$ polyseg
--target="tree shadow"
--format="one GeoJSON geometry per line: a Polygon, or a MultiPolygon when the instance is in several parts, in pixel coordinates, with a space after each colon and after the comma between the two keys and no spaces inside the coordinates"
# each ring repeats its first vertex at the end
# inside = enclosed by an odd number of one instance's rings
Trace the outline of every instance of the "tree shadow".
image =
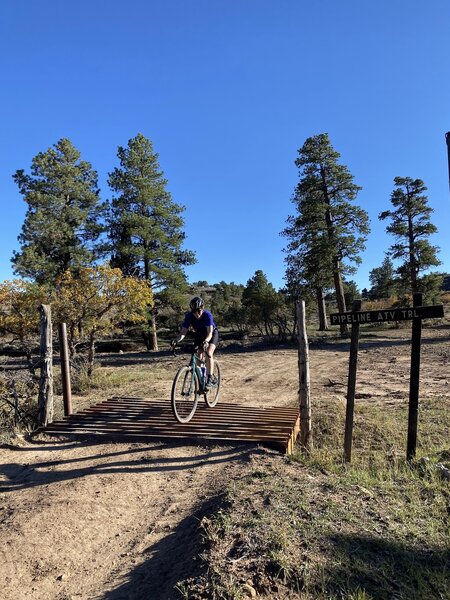
{"type": "Polygon", "coordinates": [[[181,521],[176,528],[151,547],[146,550],[147,559],[135,568],[127,575],[126,580],[117,587],[101,596],[102,600],[177,600],[184,597],[177,589],[177,585],[184,580],[193,577],[198,577],[206,571],[207,566],[200,555],[205,546],[199,531],[202,518],[214,515],[222,507],[226,506],[226,494],[221,494],[208,500],[202,504],[190,515],[181,521]]]}
{"type": "MultiPolygon", "coordinates": [[[[332,545],[326,548],[332,557],[330,561],[331,567],[326,567],[316,586],[317,597],[342,597],[364,591],[371,598],[378,600],[427,600],[448,598],[450,590],[450,550],[437,548],[415,548],[404,543],[388,541],[368,536],[337,534],[326,539],[332,545]]],[[[226,502],[225,495],[220,495],[203,504],[190,516],[181,521],[177,528],[147,550],[148,558],[129,573],[124,583],[102,596],[102,600],[140,600],[144,598],[155,600],[176,600],[182,597],[176,586],[185,579],[194,579],[205,574],[208,566],[201,558],[201,552],[206,549],[199,533],[199,524],[203,517],[215,514],[226,502]]],[[[292,587],[297,591],[299,586],[297,581],[292,587]]]]}
{"type": "Polygon", "coordinates": [[[355,593],[359,590],[364,590],[369,597],[379,600],[426,600],[450,598],[450,549],[437,547],[420,547],[398,541],[386,540],[368,535],[333,534],[328,539],[331,543],[332,568],[326,570],[327,590],[338,593],[343,590],[355,593]]]}
{"type": "MultiPolygon", "coordinates": [[[[166,450],[189,446],[184,441],[165,444],[157,444],[153,446],[145,446],[101,454],[97,452],[91,453],[87,456],[73,457],[51,461],[40,461],[24,464],[13,462],[0,465],[0,473],[3,477],[0,481],[0,493],[11,492],[19,490],[54,484],[61,482],[101,474],[106,474],[164,472],[174,472],[186,470],[201,466],[206,463],[211,464],[226,463],[232,460],[247,460],[250,456],[263,451],[254,445],[244,444],[234,444],[218,448],[216,443],[209,444],[206,442],[191,444],[202,450],[199,454],[173,457],[166,457],[162,456],[152,457],[151,453],[160,450],[166,450]],[[59,467],[64,467],[68,465],[75,465],[73,469],[55,470],[59,467]],[[118,459],[122,456],[129,456],[134,458],[122,460],[118,459]]],[[[95,447],[103,442],[88,440],[79,445],[95,447]]],[[[28,450],[36,452],[36,448],[18,448],[13,449],[20,453],[28,450]]],[[[40,446],[41,451],[53,450],[56,446],[40,446]]],[[[73,444],[66,449],[73,450],[73,444]]]]}

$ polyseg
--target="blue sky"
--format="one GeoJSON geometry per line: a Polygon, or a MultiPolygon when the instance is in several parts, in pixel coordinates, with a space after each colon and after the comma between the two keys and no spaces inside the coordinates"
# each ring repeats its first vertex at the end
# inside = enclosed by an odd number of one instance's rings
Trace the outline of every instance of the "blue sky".
{"type": "Polygon", "coordinates": [[[28,171],[33,157],[67,136],[98,172],[102,198],[111,197],[106,182],[108,172],[117,166],[116,149],[140,132],[153,141],[174,200],[185,206],[186,247],[196,252],[198,264],[187,269],[188,279],[245,283],[260,268],[277,288],[283,286],[285,240],[279,235],[294,207],[290,200],[299,175],[294,164],[298,150],[309,136],[325,132],[362,189],[356,202],[370,214],[372,230],[355,279],[361,288],[369,285],[369,271],[380,265],[392,240],[384,231],[386,224],[378,221],[378,213],[389,208],[394,176],[422,178],[427,186],[429,201],[435,212],[431,218],[440,231],[431,241],[440,247],[441,270],[450,271],[449,192],[445,132],[450,130],[450,4],[447,0],[318,0],[314,2],[305,0],[79,0],[67,3],[55,0],[1,0],[0,5],[0,51],[1,75],[0,198],[2,217],[0,224],[0,280],[13,278],[10,261],[27,209],[11,177],[19,167],[28,171]]]}

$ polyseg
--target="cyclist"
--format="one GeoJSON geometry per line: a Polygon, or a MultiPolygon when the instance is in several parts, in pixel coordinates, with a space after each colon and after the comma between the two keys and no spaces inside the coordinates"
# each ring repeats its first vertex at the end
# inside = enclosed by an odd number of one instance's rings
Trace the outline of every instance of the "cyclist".
{"type": "MultiPolygon", "coordinates": [[[[217,346],[219,339],[219,335],[212,313],[204,308],[204,303],[202,298],[195,296],[190,302],[190,312],[186,313],[177,339],[173,340],[171,345],[174,346],[183,340],[191,326],[194,331],[195,341],[195,345],[202,348],[206,355],[207,379],[206,386],[207,390],[217,384],[217,379],[213,376],[214,368],[214,352],[217,346]]],[[[203,360],[203,351],[201,355],[203,360]]]]}

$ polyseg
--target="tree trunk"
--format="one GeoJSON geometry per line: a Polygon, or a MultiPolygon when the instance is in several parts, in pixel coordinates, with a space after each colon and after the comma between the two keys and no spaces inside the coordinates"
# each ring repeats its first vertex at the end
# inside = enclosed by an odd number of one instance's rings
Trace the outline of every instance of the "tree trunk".
{"type": "Polygon", "coordinates": [[[297,310],[296,304],[295,302],[294,309],[294,319],[292,331],[292,335],[295,340],[296,338],[298,333],[297,330],[297,317],[298,319],[297,310]]]}
{"type": "MultiPolygon", "coordinates": [[[[142,331],[142,337],[145,344],[147,350],[150,351],[151,349],[151,339],[149,334],[148,331],[142,331]]],[[[148,324],[148,328],[150,329],[151,327],[151,323],[149,319],[148,324]]]]}
{"type": "Polygon", "coordinates": [[[27,348],[25,351],[28,368],[30,372],[34,377],[35,374],[35,370],[36,366],[32,358],[32,351],[27,348]]]}
{"type": "Polygon", "coordinates": [[[156,311],[152,309],[151,315],[147,322],[147,330],[142,331],[142,334],[144,342],[148,351],[159,351],[157,332],[156,315],[156,311]]]}
{"type": "MultiPolygon", "coordinates": [[[[343,286],[340,268],[340,262],[338,256],[333,256],[332,263],[333,278],[335,286],[336,297],[339,313],[346,312],[346,306],[343,286]]],[[[334,235],[334,229],[333,218],[331,210],[331,204],[328,192],[325,173],[321,168],[321,174],[324,187],[324,194],[327,206],[325,213],[325,218],[327,229],[327,233],[330,240],[333,241],[333,246],[336,252],[337,250],[334,235]]],[[[342,336],[348,336],[348,328],[346,324],[342,323],[340,325],[340,331],[342,336]]]]}
{"type": "Polygon", "coordinates": [[[319,326],[319,331],[328,331],[328,322],[326,312],[325,300],[322,287],[318,287],[316,290],[316,296],[318,308],[319,326]]]}
{"type": "Polygon", "coordinates": [[[152,318],[152,350],[154,351],[158,351],[159,349],[157,333],[156,312],[157,311],[153,311],[152,318]]]}
{"type": "MultiPolygon", "coordinates": [[[[335,287],[337,305],[339,314],[346,312],[346,305],[343,284],[341,275],[340,270],[340,265],[338,260],[334,258],[333,263],[333,275],[335,287]]],[[[346,324],[342,323],[340,325],[340,332],[342,336],[348,336],[348,328],[346,324]]]]}
{"type": "Polygon", "coordinates": [[[88,366],[87,373],[90,378],[92,374],[94,369],[95,349],[95,332],[91,332],[89,338],[88,360],[88,366]]]}
{"type": "MultiPolygon", "coordinates": [[[[144,335],[144,340],[146,344],[148,350],[155,351],[159,350],[157,333],[156,310],[154,305],[151,311],[151,318],[149,321],[149,329],[151,333],[151,336],[145,332],[144,335]]],[[[152,290],[152,282],[150,268],[150,263],[146,258],[144,261],[144,276],[147,283],[150,289],[152,290]]],[[[144,243],[144,247],[146,246],[144,243]]]]}
{"type": "Polygon", "coordinates": [[[38,407],[38,420],[40,426],[45,426],[53,421],[53,367],[52,356],[53,352],[52,343],[52,332],[51,309],[50,305],[41,305],[39,309],[41,317],[41,344],[40,348],[41,364],[41,374],[39,384],[38,407]]]}
{"type": "Polygon", "coordinates": [[[73,364],[76,352],[75,341],[75,324],[72,323],[69,328],[69,332],[68,339],[69,350],[70,362],[73,364]]]}

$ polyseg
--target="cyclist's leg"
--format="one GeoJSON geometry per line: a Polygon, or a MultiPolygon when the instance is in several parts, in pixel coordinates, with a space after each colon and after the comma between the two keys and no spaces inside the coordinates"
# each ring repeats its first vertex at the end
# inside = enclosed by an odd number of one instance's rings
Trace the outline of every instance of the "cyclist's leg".
{"type": "Polygon", "coordinates": [[[208,374],[212,374],[214,371],[214,352],[216,348],[216,345],[212,343],[211,342],[208,346],[206,353],[206,362],[208,374]]]}
{"type": "MultiPolygon", "coordinates": [[[[206,367],[207,370],[207,366],[205,353],[202,349],[203,339],[205,339],[201,336],[197,335],[195,335],[194,342],[194,344],[197,349],[197,355],[199,356],[200,360],[205,361],[206,367]]],[[[206,381],[206,376],[205,378],[205,383],[206,381]]]]}
{"type": "MultiPolygon", "coordinates": [[[[217,329],[215,329],[212,337],[207,349],[206,354],[206,361],[208,373],[213,379],[214,384],[214,353],[218,343],[219,337],[217,329]]],[[[210,378],[209,376],[208,382],[210,378]]]]}

